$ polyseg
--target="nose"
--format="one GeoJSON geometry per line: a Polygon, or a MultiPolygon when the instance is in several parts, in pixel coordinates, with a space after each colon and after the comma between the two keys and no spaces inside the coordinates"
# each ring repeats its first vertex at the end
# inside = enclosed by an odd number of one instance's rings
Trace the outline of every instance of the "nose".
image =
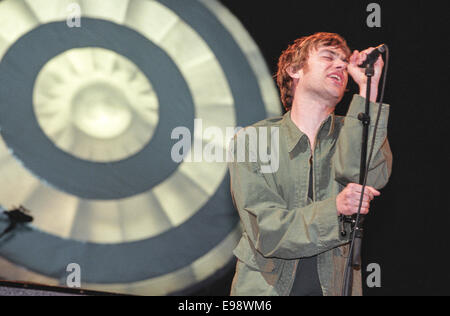
{"type": "Polygon", "coordinates": [[[348,62],[345,61],[340,59],[335,59],[337,60],[336,65],[337,69],[342,70],[347,70],[348,62]]]}

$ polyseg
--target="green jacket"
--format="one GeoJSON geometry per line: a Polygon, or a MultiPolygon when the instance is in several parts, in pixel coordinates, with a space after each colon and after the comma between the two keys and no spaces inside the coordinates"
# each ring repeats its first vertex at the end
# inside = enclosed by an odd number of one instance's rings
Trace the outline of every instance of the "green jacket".
{"type": "MultiPolygon", "coordinates": [[[[292,287],[298,262],[302,258],[318,255],[318,273],[324,296],[340,295],[349,243],[350,227],[344,226],[348,234],[344,238],[340,233],[341,224],[337,215],[336,200],[337,194],[349,183],[359,183],[362,124],[357,118],[358,114],[364,111],[364,98],[358,95],[354,95],[346,117],[330,114],[320,127],[317,135],[315,149],[311,150],[308,137],[297,128],[290,118],[290,111],[281,117],[267,119],[252,125],[252,129],[258,131],[258,149],[253,146],[247,128],[237,133],[232,144],[230,153],[234,155],[229,165],[232,197],[240,216],[243,231],[242,238],[233,252],[238,259],[235,276],[232,284],[231,295],[289,295],[292,287]],[[309,172],[312,163],[313,171],[313,200],[308,199],[309,172]],[[238,159],[240,144],[245,144],[245,159],[238,159]],[[263,156],[264,151],[273,155],[270,160],[279,159],[278,163],[273,163],[263,156]],[[265,135],[262,130],[267,130],[268,145],[259,142],[265,135]],[[272,172],[267,171],[267,167],[271,162],[272,172]],[[266,168],[263,172],[263,164],[266,168]]],[[[386,185],[391,174],[392,162],[392,155],[387,138],[387,129],[389,110],[389,105],[383,103],[375,144],[374,152],[368,176],[367,185],[380,189],[386,185]]],[[[354,271],[353,295],[362,295],[361,272],[354,271]]],[[[377,112],[379,104],[371,103],[371,122],[369,130],[369,146],[370,146],[377,112]]]]}

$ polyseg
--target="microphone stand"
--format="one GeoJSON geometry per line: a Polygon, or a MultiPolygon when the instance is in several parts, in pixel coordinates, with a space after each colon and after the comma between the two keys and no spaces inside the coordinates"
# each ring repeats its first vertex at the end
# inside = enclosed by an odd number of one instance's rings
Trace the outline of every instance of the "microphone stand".
{"type": "MultiPolygon", "coordinates": [[[[363,227],[364,217],[358,210],[358,214],[351,216],[351,223],[353,224],[352,239],[351,237],[352,242],[350,247],[348,263],[347,264],[344,277],[344,281],[343,296],[352,296],[353,273],[353,269],[359,270],[361,267],[361,249],[363,234],[363,227]]],[[[370,120],[370,104],[371,80],[374,74],[374,67],[373,63],[369,63],[365,69],[365,74],[367,77],[366,96],[365,103],[365,113],[359,113],[358,118],[363,123],[362,139],[359,182],[363,187],[364,190],[365,184],[366,167],[367,155],[368,139],[370,120]]]]}
{"type": "Polygon", "coordinates": [[[19,208],[11,210],[12,211],[4,211],[3,213],[8,216],[9,222],[10,220],[9,226],[0,233],[0,238],[4,237],[5,235],[15,229],[18,224],[20,224],[29,223],[33,221],[33,217],[29,215],[28,216],[29,212],[25,207],[21,206],[19,208]]]}

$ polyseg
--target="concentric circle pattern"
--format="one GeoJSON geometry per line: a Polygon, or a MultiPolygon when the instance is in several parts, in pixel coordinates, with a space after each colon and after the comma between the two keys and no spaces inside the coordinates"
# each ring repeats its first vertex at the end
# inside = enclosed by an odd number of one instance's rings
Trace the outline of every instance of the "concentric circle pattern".
{"type": "Polygon", "coordinates": [[[2,275],[9,274],[22,279],[64,285],[67,264],[74,262],[80,264],[84,288],[136,294],[162,295],[185,289],[212,276],[232,259],[232,251],[240,237],[239,221],[230,197],[226,162],[201,159],[174,161],[170,151],[179,140],[171,133],[180,126],[189,130],[191,148],[184,154],[188,157],[213,145],[225,154],[229,128],[247,125],[270,116],[279,115],[281,109],[275,87],[257,47],[238,21],[216,0],[4,0],[0,4],[0,174],[8,185],[0,187],[0,202],[5,208],[20,204],[31,210],[35,220],[30,228],[18,233],[6,243],[0,244],[2,275]],[[74,5],[80,12],[80,27],[70,27],[74,5]],[[217,130],[223,139],[207,137],[207,128],[217,130]]]}

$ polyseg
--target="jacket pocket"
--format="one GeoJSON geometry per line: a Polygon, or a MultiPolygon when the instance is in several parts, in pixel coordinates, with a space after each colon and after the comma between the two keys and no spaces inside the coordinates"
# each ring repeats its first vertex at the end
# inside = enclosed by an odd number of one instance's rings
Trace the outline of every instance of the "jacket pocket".
{"type": "Polygon", "coordinates": [[[245,234],[241,238],[241,239],[238,245],[233,252],[236,257],[241,261],[251,268],[258,271],[263,272],[269,273],[275,271],[279,265],[282,259],[274,258],[267,258],[261,255],[252,245],[245,234]]]}

